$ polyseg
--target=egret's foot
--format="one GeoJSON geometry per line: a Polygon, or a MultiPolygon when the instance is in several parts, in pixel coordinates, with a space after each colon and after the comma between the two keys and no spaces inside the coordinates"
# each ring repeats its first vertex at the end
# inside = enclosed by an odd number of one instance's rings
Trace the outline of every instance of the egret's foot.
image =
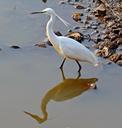
{"type": "Polygon", "coordinates": [[[78,71],[78,75],[77,79],[79,79],[81,75],[81,73],[79,69],[78,71]]]}
{"type": "Polygon", "coordinates": [[[63,70],[63,66],[62,64],[59,68],[62,70],[63,70]]]}

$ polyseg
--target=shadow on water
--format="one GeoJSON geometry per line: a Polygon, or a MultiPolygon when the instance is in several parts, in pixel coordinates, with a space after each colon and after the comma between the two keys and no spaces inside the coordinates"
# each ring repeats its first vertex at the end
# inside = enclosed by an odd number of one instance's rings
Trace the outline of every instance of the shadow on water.
{"type": "Polygon", "coordinates": [[[90,89],[95,89],[97,88],[96,83],[99,80],[96,78],[80,78],[80,74],[75,78],[66,78],[64,74],[63,70],[61,70],[63,81],[59,83],[54,87],[48,90],[46,94],[44,96],[41,103],[41,110],[43,114],[43,117],[40,117],[37,115],[24,111],[24,113],[28,115],[34,119],[39,123],[42,123],[47,120],[48,116],[47,107],[47,103],[48,105],[49,101],[53,100],[59,102],[67,100],[69,100],[76,97],[80,95],[84,92],[90,89]]]}

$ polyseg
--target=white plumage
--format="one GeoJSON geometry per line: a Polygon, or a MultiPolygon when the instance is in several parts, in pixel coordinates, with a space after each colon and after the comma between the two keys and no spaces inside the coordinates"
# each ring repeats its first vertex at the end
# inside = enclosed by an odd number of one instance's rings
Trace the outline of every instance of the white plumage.
{"type": "Polygon", "coordinates": [[[78,61],[81,61],[90,63],[94,65],[95,66],[96,66],[98,65],[98,61],[96,56],[87,48],[83,45],[73,39],[66,37],[62,36],[58,36],[54,33],[53,28],[55,22],[55,18],[57,17],[66,25],[67,25],[69,24],[56,14],[54,10],[50,8],[47,8],[45,9],[40,12],[34,12],[31,14],[44,13],[50,15],[50,19],[47,24],[46,29],[46,33],[49,40],[52,44],[55,49],[60,55],[64,57],[64,59],[60,67],[61,68],[63,68],[63,65],[65,61],[67,58],[72,59],[76,61],[79,67],[79,71],[78,69],[79,73],[81,69],[81,66],[78,61]]]}
{"type": "Polygon", "coordinates": [[[60,42],[61,40],[60,44],[61,43],[60,47],[61,51],[62,52],[64,57],[76,60],[81,61],[87,62],[95,64],[98,63],[95,56],[93,54],[90,50],[83,45],[76,41],[70,38],[64,37],[59,37],[60,42]],[[66,39],[67,41],[67,42],[65,41],[66,39]]]}

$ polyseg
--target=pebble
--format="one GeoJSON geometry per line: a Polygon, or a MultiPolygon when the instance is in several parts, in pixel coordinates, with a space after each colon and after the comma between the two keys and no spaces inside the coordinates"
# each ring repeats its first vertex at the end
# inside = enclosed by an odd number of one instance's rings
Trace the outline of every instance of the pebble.
{"type": "Polygon", "coordinates": [[[16,45],[12,45],[12,46],[9,47],[15,49],[20,49],[20,47],[16,45]]]}
{"type": "Polygon", "coordinates": [[[88,24],[86,28],[89,29],[92,27],[89,25],[88,24]]]}
{"type": "Polygon", "coordinates": [[[104,21],[107,21],[112,19],[112,17],[108,16],[104,16],[104,21]]]}
{"type": "Polygon", "coordinates": [[[102,54],[101,50],[97,50],[96,53],[97,56],[102,56],[102,54]]]}
{"type": "Polygon", "coordinates": [[[120,66],[122,66],[122,60],[118,60],[116,63],[120,66]]]}
{"type": "Polygon", "coordinates": [[[79,4],[75,4],[74,7],[77,9],[85,9],[85,7],[79,4]]]}
{"type": "Polygon", "coordinates": [[[113,31],[115,34],[119,34],[120,30],[121,29],[113,29],[113,31]]]}
{"type": "Polygon", "coordinates": [[[93,22],[92,25],[97,26],[101,25],[100,24],[100,22],[93,22]]]}
{"type": "Polygon", "coordinates": [[[77,13],[73,13],[72,18],[77,22],[81,20],[81,15],[84,15],[82,13],[76,12],[77,13]]]}
{"type": "Polygon", "coordinates": [[[59,4],[66,4],[66,2],[64,1],[59,1],[59,4]]]}
{"type": "MultiPolygon", "coordinates": [[[[89,24],[89,22],[88,20],[85,20],[84,24],[89,24]]],[[[89,25],[89,26],[90,26],[91,25],[89,25]]],[[[88,27],[88,26],[87,25],[87,27],[88,27]]]]}
{"type": "Polygon", "coordinates": [[[42,47],[42,48],[46,48],[46,44],[44,43],[38,43],[40,44],[36,44],[35,46],[42,47]]]}
{"type": "Polygon", "coordinates": [[[99,22],[92,22],[90,26],[91,26],[92,29],[97,29],[100,24],[99,22]]]}
{"type": "Polygon", "coordinates": [[[92,20],[92,16],[88,16],[87,15],[86,20],[90,21],[88,20],[92,20]]]}
{"type": "Polygon", "coordinates": [[[109,50],[105,45],[104,48],[102,50],[102,56],[106,58],[107,57],[108,57],[110,53],[109,54],[109,50]]]}
{"type": "Polygon", "coordinates": [[[121,54],[118,54],[116,53],[112,55],[109,57],[110,60],[116,63],[120,58],[121,56],[121,54]]]}
{"type": "Polygon", "coordinates": [[[80,26],[76,26],[72,28],[75,30],[80,29],[80,26]]]}
{"type": "Polygon", "coordinates": [[[94,30],[90,35],[94,35],[95,34],[100,32],[98,30],[94,30]]]}
{"type": "Polygon", "coordinates": [[[96,13],[97,11],[97,15],[100,16],[105,16],[106,14],[106,8],[104,4],[102,2],[95,10],[96,13]]]}
{"type": "Polygon", "coordinates": [[[97,26],[93,25],[90,27],[93,29],[97,29],[97,26]]]}
{"type": "Polygon", "coordinates": [[[114,21],[110,21],[107,23],[107,27],[109,27],[113,26],[115,22],[114,21]]]}
{"type": "Polygon", "coordinates": [[[86,12],[90,12],[91,10],[92,9],[88,8],[87,7],[86,12]]]}
{"type": "Polygon", "coordinates": [[[84,39],[84,35],[82,33],[78,32],[69,32],[66,36],[70,38],[74,39],[79,42],[82,43],[80,42],[84,39]]]}
{"type": "Polygon", "coordinates": [[[112,64],[112,62],[110,61],[105,63],[108,65],[112,64]]]}
{"type": "Polygon", "coordinates": [[[82,14],[81,12],[81,16],[84,16],[83,12],[82,14]]]}
{"type": "Polygon", "coordinates": [[[122,45],[122,38],[119,38],[117,42],[118,45],[122,45]]]}

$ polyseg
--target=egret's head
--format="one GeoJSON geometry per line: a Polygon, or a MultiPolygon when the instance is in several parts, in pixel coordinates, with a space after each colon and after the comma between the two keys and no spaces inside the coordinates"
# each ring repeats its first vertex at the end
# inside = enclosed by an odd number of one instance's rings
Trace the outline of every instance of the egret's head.
{"type": "Polygon", "coordinates": [[[35,12],[30,13],[33,14],[37,14],[41,13],[48,14],[48,15],[55,14],[54,10],[51,8],[47,8],[45,9],[41,10],[43,11],[35,12]]]}
{"type": "Polygon", "coordinates": [[[30,13],[33,14],[41,14],[39,13],[47,14],[51,16],[53,15],[54,16],[58,17],[69,29],[70,30],[71,29],[71,25],[66,21],[62,19],[59,15],[58,16],[52,8],[47,8],[45,9],[41,10],[43,11],[35,12],[30,13]]]}
{"type": "Polygon", "coordinates": [[[51,8],[47,8],[43,10],[42,9],[41,13],[48,14],[49,15],[54,14],[54,10],[51,8]]]}

